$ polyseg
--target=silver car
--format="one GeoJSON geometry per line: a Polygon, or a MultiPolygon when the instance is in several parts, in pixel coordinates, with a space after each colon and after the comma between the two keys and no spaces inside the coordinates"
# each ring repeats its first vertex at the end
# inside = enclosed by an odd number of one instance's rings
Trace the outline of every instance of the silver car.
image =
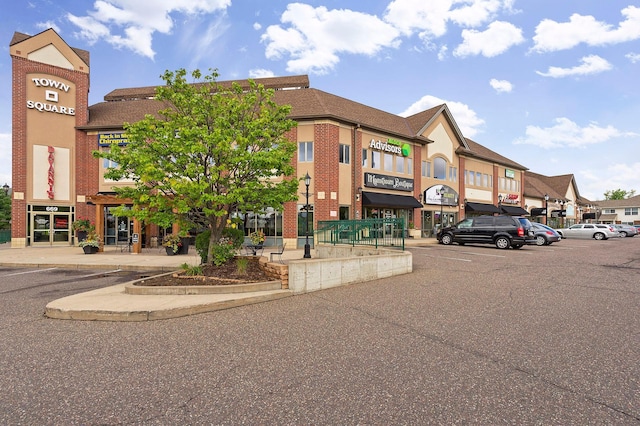
{"type": "Polygon", "coordinates": [[[635,227],[631,225],[623,224],[613,224],[612,226],[618,231],[621,237],[632,237],[638,234],[638,229],[635,227]]]}
{"type": "Polygon", "coordinates": [[[614,237],[619,237],[620,235],[613,225],[601,224],[577,224],[567,228],[559,229],[555,230],[560,234],[562,238],[581,238],[603,240],[614,237]]]}

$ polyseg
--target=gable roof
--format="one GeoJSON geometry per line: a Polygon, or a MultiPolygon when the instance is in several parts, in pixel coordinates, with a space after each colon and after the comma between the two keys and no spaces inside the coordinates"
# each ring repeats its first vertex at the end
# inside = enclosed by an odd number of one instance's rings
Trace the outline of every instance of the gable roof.
{"type": "Polygon", "coordinates": [[[513,168],[521,170],[527,170],[527,168],[514,161],[511,160],[497,153],[474,141],[468,138],[465,138],[467,149],[461,146],[455,151],[460,155],[477,158],[513,168]]]}
{"type": "Polygon", "coordinates": [[[620,200],[602,200],[593,202],[600,207],[621,208],[626,207],[640,207],[640,194],[635,196],[620,200]]]}
{"type": "Polygon", "coordinates": [[[88,66],[90,65],[90,52],[86,50],[72,47],[67,44],[57,33],[54,29],[50,28],[33,36],[26,34],[18,32],[14,32],[12,39],[9,45],[10,47],[14,45],[22,42],[50,31],[56,34],[57,37],[67,46],[88,66]]]}
{"type": "MultiPolygon", "coordinates": [[[[416,132],[410,121],[403,117],[387,112],[310,87],[308,77],[304,76],[278,77],[263,79],[255,79],[256,83],[263,84],[266,88],[275,88],[274,101],[281,105],[291,105],[292,109],[289,118],[296,120],[330,119],[364,127],[370,130],[389,134],[423,144],[431,143],[432,141],[416,132]]],[[[89,123],[78,128],[85,130],[108,129],[121,129],[124,122],[134,122],[143,119],[146,114],[158,116],[158,111],[169,106],[155,99],[155,85],[141,88],[117,89],[105,96],[105,101],[89,107],[89,123]]],[[[247,88],[247,80],[218,82],[224,86],[230,86],[233,81],[247,88]]]]}
{"type": "MultiPolygon", "coordinates": [[[[570,200],[580,204],[589,204],[590,201],[580,196],[576,182],[573,174],[569,174],[553,176],[547,176],[531,172],[527,172],[528,179],[536,179],[540,181],[554,192],[556,195],[553,196],[549,194],[551,198],[565,199],[568,188],[572,186],[577,198],[576,200],[570,200]]],[[[524,195],[528,195],[526,191],[524,195]]]]}
{"type": "Polygon", "coordinates": [[[464,137],[446,104],[439,105],[413,115],[406,118],[407,121],[418,135],[423,134],[430,125],[441,115],[445,118],[456,136],[461,146],[468,148],[465,137],[464,137]]]}

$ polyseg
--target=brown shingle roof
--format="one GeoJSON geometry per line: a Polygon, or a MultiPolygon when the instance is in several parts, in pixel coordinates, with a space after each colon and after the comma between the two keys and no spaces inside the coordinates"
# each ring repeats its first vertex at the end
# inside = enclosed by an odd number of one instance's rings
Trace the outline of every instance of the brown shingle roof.
{"type": "MultiPolygon", "coordinates": [[[[90,53],[89,51],[69,46],[80,58],[84,62],[89,66],[90,64],[90,53]]],[[[18,32],[14,32],[12,39],[9,46],[22,42],[34,36],[18,32]]],[[[44,31],[50,30],[56,32],[52,28],[44,31]]],[[[63,42],[65,41],[61,38],[60,38],[63,42]]]]}
{"type": "Polygon", "coordinates": [[[640,194],[635,196],[620,200],[604,200],[596,201],[593,203],[601,207],[619,208],[626,207],[640,207],[640,194]]]}
{"type": "Polygon", "coordinates": [[[469,148],[469,150],[461,146],[456,150],[457,154],[486,160],[491,162],[521,170],[527,170],[527,168],[497,153],[474,141],[468,138],[464,138],[469,148]]]}
{"type": "MultiPolygon", "coordinates": [[[[377,109],[316,89],[308,88],[308,80],[307,76],[255,79],[261,85],[265,80],[270,87],[278,86],[282,90],[276,90],[274,100],[281,105],[292,105],[292,110],[289,117],[295,120],[316,119],[332,119],[365,127],[371,130],[387,133],[407,139],[411,139],[424,144],[431,142],[428,138],[417,135],[407,119],[394,114],[377,109]],[[282,89],[285,87],[299,87],[291,90],[282,89]]],[[[147,95],[155,94],[155,87],[144,88],[122,89],[115,90],[104,99],[119,99],[100,103],[89,107],[89,123],[80,129],[111,129],[122,128],[123,122],[134,122],[144,118],[145,114],[157,115],[158,111],[163,108],[161,104],[147,95]]]]}
{"type": "Polygon", "coordinates": [[[524,196],[529,197],[543,199],[545,195],[548,195],[550,199],[557,199],[564,198],[562,194],[558,192],[546,183],[545,178],[547,177],[529,171],[525,171],[524,196]]]}
{"type": "MultiPolygon", "coordinates": [[[[308,88],[310,84],[307,75],[299,75],[295,76],[259,78],[253,79],[256,83],[261,84],[265,87],[276,90],[282,90],[302,88],[308,88]]],[[[104,101],[136,100],[139,99],[149,99],[155,97],[157,86],[147,86],[145,87],[116,89],[104,96],[104,101]]],[[[218,84],[223,87],[230,87],[234,83],[238,84],[242,87],[248,89],[248,79],[240,80],[219,81],[218,84]]]]}

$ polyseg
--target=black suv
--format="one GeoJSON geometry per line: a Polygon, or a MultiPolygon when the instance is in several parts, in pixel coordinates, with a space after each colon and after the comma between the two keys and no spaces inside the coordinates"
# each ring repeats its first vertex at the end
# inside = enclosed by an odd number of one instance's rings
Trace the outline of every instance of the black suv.
{"type": "Polygon", "coordinates": [[[452,226],[446,227],[438,231],[437,236],[438,241],[443,244],[448,245],[454,242],[463,245],[466,243],[476,243],[495,244],[498,249],[505,249],[512,247],[517,250],[526,244],[536,244],[533,228],[528,219],[521,217],[516,217],[504,215],[492,216],[484,215],[486,216],[469,217],[452,226]]]}

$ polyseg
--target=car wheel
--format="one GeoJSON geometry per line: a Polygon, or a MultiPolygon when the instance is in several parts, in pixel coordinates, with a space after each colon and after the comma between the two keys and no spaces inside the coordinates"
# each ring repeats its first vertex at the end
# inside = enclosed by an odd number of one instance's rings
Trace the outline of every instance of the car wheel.
{"type": "Polygon", "coordinates": [[[453,240],[452,235],[450,234],[443,234],[441,238],[441,243],[445,245],[448,245],[452,244],[453,240]]]}
{"type": "Polygon", "coordinates": [[[509,248],[510,244],[510,242],[508,238],[506,237],[499,237],[495,240],[495,244],[498,249],[505,249],[509,248]]]}
{"type": "Polygon", "coordinates": [[[546,239],[542,236],[540,235],[536,237],[536,243],[539,247],[540,246],[547,244],[546,239]]]}
{"type": "Polygon", "coordinates": [[[620,231],[620,237],[624,238],[627,237],[627,233],[624,231],[620,231]]]}
{"type": "Polygon", "coordinates": [[[515,249],[519,249],[523,247],[522,245],[513,245],[512,248],[515,249]]]}
{"type": "Polygon", "coordinates": [[[603,240],[605,239],[605,235],[602,233],[597,232],[599,233],[595,233],[593,237],[595,238],[593,239],[599,240],[603,240]]]}

